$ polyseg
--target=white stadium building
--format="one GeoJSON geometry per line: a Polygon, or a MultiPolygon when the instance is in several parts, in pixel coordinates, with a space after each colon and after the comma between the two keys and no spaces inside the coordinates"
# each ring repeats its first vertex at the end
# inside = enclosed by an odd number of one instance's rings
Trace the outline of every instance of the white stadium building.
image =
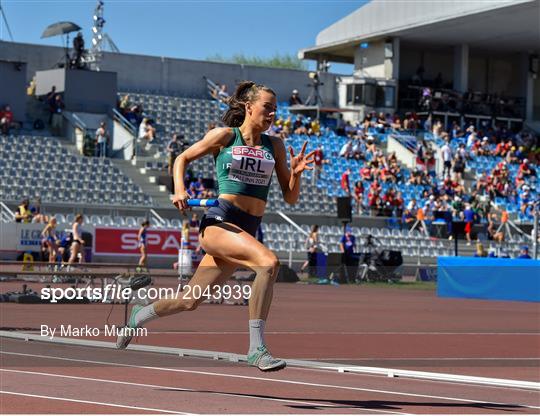
{"type": "MultiPolygon", "coordinates": [[[[373,0],[320,32],[317,37],[315,46],[299,51],[300,59],[316,60],[323,69],[330,62],[355,64],[353,76],[341,78],[339,89],[340,107],[358,108],[363,111],[389,111],[412,109],[415,95],[410,87],[416,85],[428,85],[439,89],[438,93],[471,94],[468,98],[477,103],[485,102],[511,106],[513,111],[495,111],[494,118],[510,124],[524,120],[530,123],[540,123],[540,81],[539,77],[540,31],[540,2],[536,0],[433,1],[429,2],[373,0]]],[[[478,120],[492,114],[476,109],[471,110],[471,115],[478,120]]],[[[443,111],[452,113],[451,108],[443,111]]]]}

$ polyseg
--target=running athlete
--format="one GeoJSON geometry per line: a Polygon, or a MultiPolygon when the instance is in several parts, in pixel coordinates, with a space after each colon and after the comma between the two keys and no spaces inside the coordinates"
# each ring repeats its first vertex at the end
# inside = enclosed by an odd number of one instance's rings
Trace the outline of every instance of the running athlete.
{"type": "Polygon", "coordinates": [[[42,245],[48,249],[49,263],[53,265],[56,261],[56,255],[57,257],[59,239],[56,232],[57,221],[55,217],[51,217],[48,223],[43,230],[41,234],[42,240],[42,245]]]}
{"type": "Polygon", "coordinates": [[[150,225],[149,220],[144,220],[141,224],[138,234],[139,247],[141,255],[138,265],[139,265],[139,270],[142,270],[142,268],[147,269],[147,240],[146,238],[147,230],[150,225]]]}
{"type": "MultiPolygon", "coordinates": [[[[287,165],[287,154],[282,140],[262,134],[272,126],[276,112],[276,94],[268,87],[248,81],[239,84],[234,94],[229,100],[229,107],[222,120],[228,127],[211,129],[206,136],[177,157],[174,167],[175,191],[173,203],[183,213],[188,207],[189,196],[184,179],[187,166],[190,162],[210,154],[214,156],[219,190],[219,205],[209,209],[202,219],[199,230],[201,246],[206,253],[191,280],[179,297],[174,299],[163,299],[146,306],[135,305],[132,310],[129,323],[130,328],[140,327],[154,319],[184,311],[194,310],[206,298],[201,294],[208,287],[224,283],[239,266],[252,269],[256,274],[249,303],[249,322],[250,344],[248,352],[248,364],[258,367],[262,371],[275,371],[286,367],[286,362],[272,356],[265,345],[264,330],[272,299],[273,287],[279,268],[279,261],[275,254],[258,241],[254,236],[264,213],[272,175],[275,170],[285,201],[294,205],[299,199],[301,174],[305,170],[312,170],[313,152],[305,155],[306,141],[297,156],[290,147],[290,171],[287,165]]],[[[130,331],[123,331],[117,341],[117,348],[125,348],[131,340],[130,331]]]]}

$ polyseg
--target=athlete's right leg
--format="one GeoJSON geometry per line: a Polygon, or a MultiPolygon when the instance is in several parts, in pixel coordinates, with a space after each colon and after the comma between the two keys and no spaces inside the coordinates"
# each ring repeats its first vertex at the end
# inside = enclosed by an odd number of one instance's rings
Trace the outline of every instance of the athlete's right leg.
{"type": "MultiPolygon", "coordinates": [[[[130,328],[142,327],[148,322],[157,318],[173,314],[184,311],[190,311],[196,309],[201,302],[206,298],[202,295],[209,286],[211,290],[214,285],[219,285],[226,281],[235,271],[236,266],[225,261],[206,254],[203,258],[196,271],[187,286],[190,288],[184,288],[177,298],[169,298],[161,299],[147,306],[134,305],[131,311],[128,326],[130,328]]],[[[126,348],[131,341],[132,337],[130,331],[121,331],[117,339],[117,348],[122,349],[126,348]]]]}
{"type": "Polygon", "coordinates": [[[183,311],[190,311],[196,309],[206,298],[202,295],[209,286],[211,293],[214,285],[220,285],[226,281],[236,270],[237,266],[219,258],[206,254],[203,258],[193,276],[178,298],[172,299],[162,299],[154,303],[154,310],[159,317],[170,315],[183,311]]]}

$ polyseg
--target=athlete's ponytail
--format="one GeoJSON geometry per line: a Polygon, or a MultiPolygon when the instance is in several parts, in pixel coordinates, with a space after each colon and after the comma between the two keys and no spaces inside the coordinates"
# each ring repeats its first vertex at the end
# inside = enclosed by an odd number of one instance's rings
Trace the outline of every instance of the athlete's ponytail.
{"type": "Polygon", "coordinates": [[[228,99],[227,103],[229,107],[221,119],[227,127],[237,127],[241,126],[245,118],[245,106],[247,102],[255,102],[259,96],[259,91],[263,91],[268,92],[275,96],[276,94],[272,89],[261,84],[257,84],[252,81],[241,81],[238,85],[233,95],[228,99]]]}

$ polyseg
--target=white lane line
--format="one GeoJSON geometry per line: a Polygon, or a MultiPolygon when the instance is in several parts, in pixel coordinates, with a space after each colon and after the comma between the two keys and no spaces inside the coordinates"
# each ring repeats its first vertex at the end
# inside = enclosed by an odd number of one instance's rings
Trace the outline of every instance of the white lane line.
{"type": "Polygon", "coordinates": [[[364,358],[352,358],[316,357],[311,358],[299,358],[302,360],[322,360],[345,361],[440,361],[510,361],[540,361],[540,357],[526,357],[522,358],[512,357],[472,357],[423,357],[383,358],[370,357],[364,358]]]}
{"type": "MultiPolygon", "coordinates": [[[[442,336],[446,335],[487,336],[540,336],[540,333],[528,332],[489,332],[485,333],[479,332],[402,332],[395,331],[379,332],[345,331],[306,331],[302,332],[294,331],[264,331],[268,335],[295,335],[299,336],[306,335],[433,335],[442,336]]],[[[249,335],[249,331],[184,331],[172,330],[170,331],[149,331],[149,334],[200,335],[249,335]]],[[[27,333],[40,333],[40,330],[32,330],[27,333]]]]}
{"type": "MultiPolygon", "coordinates": [[[[75,376],[71,376],[62,374],[49,373],[29,371],[16,370],[0,369],[0,371],[14,373],[52,377],[87,381],[91,381],[132,386],[159,389],[171,389],[179,391],[194,392],[200,392],[197,390],[184,388],[173,386],[157,385],[131,382],[114,380],[75,376]]],[[[337,405],[295,400],[289,399],[282,399],[249,395],[249,394],[213,392],[205,391],[204,393],[221,396],[250,399],[263,400],[297,404],[321,407],[331,408],[342,407],[337,405]]],[[[378,410],[372,410],[376,412],[404,415],[407,413],[378,410]]],[[[370,411],[373,409],[365,409],[370,411]]]]}
{"type": "Polygon", "coordinates": [[[384,394],[401,396],[416,397],[471,403],[484,404],[493,404],[505,406],[520,406],[525,408],[540,409],[540,406],[536,406],[523,404],[495,402],[452,397],[430,395],[374,389],[347,386],[324,384],[282,379],[276,379],[260,377],[202,371],[189,370],[173,368],[144,366],[103,361],[86,360],[33,354],[0,351],[0,354],[50,359],[62,361],[80,362],[83,363],[124,367],[169,372],[204,375],[262,381],[296,385],[346,390],[367,392],[384,394]]]}
{"type": "Polygon", "coordinates": [[[123,408],[137,410],[143,410],[153,412],[158,412],[163,413],[172,414],[193,415],[189,413],[185,413],[177,411],[172,411],[161,409],[132,406],[115,404],[103,402],[99,402],[66,398],[53,396],[38,395],[25,393],[14,392],[10,391],[0,390],[0,394],[6,394],[19,396],[39,398],[51,400],[66,401],[70,402],[90,404],[106,406],[111,407],[123,408]]]}

